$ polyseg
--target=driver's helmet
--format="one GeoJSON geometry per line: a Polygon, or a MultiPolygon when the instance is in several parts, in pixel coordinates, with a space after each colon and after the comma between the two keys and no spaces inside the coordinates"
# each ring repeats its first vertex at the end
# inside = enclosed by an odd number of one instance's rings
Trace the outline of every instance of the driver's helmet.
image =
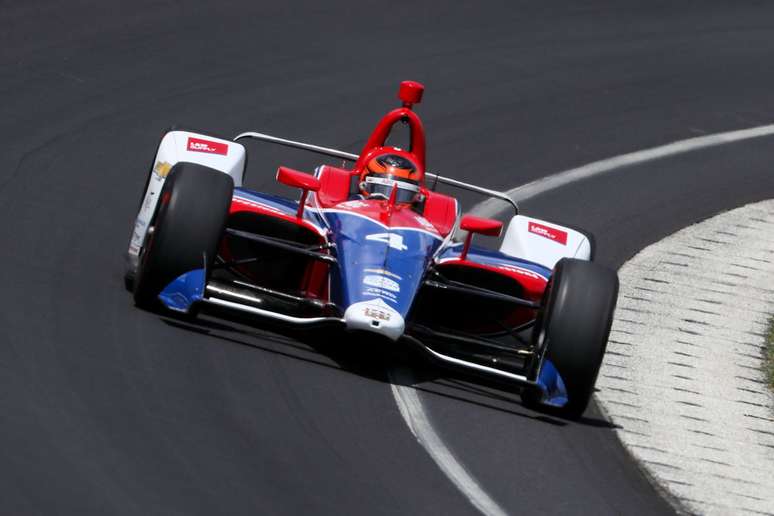
{"type": "Polygon", "coordinates": [[[367,198],[381,197],[389,200],[393,187],[397,187],[396,198],[396,203],[412,203],[417,200],[420,192],[419,178],[420,174],[417,165],[409,158],[396,154],[387,152],[378,155],[369,160],[361,175],[360,189],[362,194],[367,198]]]}

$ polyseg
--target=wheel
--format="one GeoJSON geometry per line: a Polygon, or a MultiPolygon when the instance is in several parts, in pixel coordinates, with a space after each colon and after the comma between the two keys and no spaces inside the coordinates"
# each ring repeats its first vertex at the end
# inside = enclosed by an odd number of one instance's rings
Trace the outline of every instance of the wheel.
{"type": "Polygon", "coordinates": [[[213,264],[226,222],[233,193],[233,179],[227,174],[201,165],[190,163],[178,163],[171,170],[164,183],[149,234],[140,255],[137,274],[134,280],[134,299],[137,306],[152,307],[158,302],[158,295],[168,284],[183,273],[213,264]]]}
{"type": "MultiPolygon", "coordinates": [[[[538,316],[533,333],[533,340],[538,350],[544,350],[544,355],[555,367],[564,382],[568,400],[564,407],[554,410],[561,415],[572,418],[580,418],[589,403],[607,344],[618,294],[618,279],[615,272],[605,267],[588,261],[566,258],[559,261],[554,269],[541,312],[538,316]]],[[[525,389],[522,397],[526,405],[536,406],[535,390],[525,389]]]]}

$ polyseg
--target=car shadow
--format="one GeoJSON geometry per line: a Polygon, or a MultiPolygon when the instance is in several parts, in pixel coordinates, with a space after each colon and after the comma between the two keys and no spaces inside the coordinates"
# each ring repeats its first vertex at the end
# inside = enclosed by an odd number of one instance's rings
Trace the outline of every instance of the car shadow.
{"type": "Polygon", "coordinates": [[[537,411],[522,405],[519,395],[520,388],[450,369],[439,367],[410,346],[397,346],[393,343],[370,335],[344,332],[339,328],[318,328],[306,330],[260,321],[227,312],[214,312],[195,317],[175,313],[156,311],[164,323],[182,330],[198,333],[232,344],[254,348],[263,352],[359,376],[382,383],[406,386],[428,395],[452,400],[517,417],[529,419],[556,426],[573,424],[610,429],[617,427],[601,416],[589,414],[577,420],[570,420],[548,410],[537,411]],[[411,374],[398,376],[388,373],[398,369],[410,369],[411,374]],[[368,339],[367,345],[362,344],[364,337],[368,339]]]}

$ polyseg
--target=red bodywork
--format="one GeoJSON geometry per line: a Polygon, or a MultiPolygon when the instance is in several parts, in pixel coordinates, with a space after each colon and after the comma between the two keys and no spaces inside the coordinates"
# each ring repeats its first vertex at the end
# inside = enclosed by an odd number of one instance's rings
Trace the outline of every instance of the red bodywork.
{"type": "MultiPolygon", "coordinates": [[[[295,237],[310,245],[324,246],[328,243],[325,231],[302,213],[317,210],[334,210],[352,211],[393,227],[413,227],[434,233],[443,238],[449,237],[459,219],[458,204],[455,198],[427,189],[424,183],[426,160],[425,132],[421,120],[410,107],[421,100],[423,88],[421,84],[408,81],[401,84],[400,97],[404,106],[388,113],[381,119],[368,139],[352,169],[348,169],[324,165],[319,167],[316,177],[281,167],[278,171],[278,181],[302,188],[301,204],[295,214],[235,196],[230,209],[231,221],[250,215],[254,216],[254,223],[259,226],[268,220],[279,221],[277,226],[282,232],[278,236],[284,239],[295,227],[295,237]],[[375,156],[385,152],[404,155],[418,165],[420,176],[420,192],[425,200],[420,214],[410,206],[396,206],[389,214],[376,203],[357,202],[357,185],[366,163],[375,156]],[[410,130],[410,149],[404,150],[384,145],[392,129],[396,123],[406,123],[410,130]]],[[[489,265],[476,262],[474,253],[467,254],[473,232],[494,236],[499,235],[502,226],[500,222],[472,217],[467,219],[471,230],[463,252],[455,258],[444,259],[435,265],[438,271],[453,278],[473,277],[480,279],[481,274],[489,273],[492,277],[486,284],[504,293],[539,302],[545,289],[547,280],[534,272],[511,265],[489,265]]],[[[329,301],[329,264],[308,258],[294,274],[274,273],[270,276],[253,264],[237,267],[239,271],[257,283],[286,281],[284,286],[307,298],[329,301]]],[[[509,325],[516,326],[534,319],[535,309],[510,307],[504,319],[509,325]]],[[[225,239],[220,253],[227,261],[238,257],[239,253],[231,249],[229,240],[225,239]]],[[[561,235],[553,234],[547,238],[561,239],[561,235]]],[[[268,231],[261,225],[261,234],[268,231]]]]}

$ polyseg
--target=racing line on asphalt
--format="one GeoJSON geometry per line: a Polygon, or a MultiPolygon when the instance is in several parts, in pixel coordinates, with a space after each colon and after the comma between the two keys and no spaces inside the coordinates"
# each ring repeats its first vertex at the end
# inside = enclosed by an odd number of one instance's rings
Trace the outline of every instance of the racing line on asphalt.
{"type": "MultiPolygon", "coordinates": [[[[507,514],[458,460],[432,425],[431,419],[413,385],[418,381],[409,368],[395,368],[388,371],[393,396],[403,419],[411,432],[444,474],[468,499],[474,507],[486,516],[498,516],[507,514]]],[[[518,202],[558,188],[603,174],[617,171],[632,166],[680,154],[761,137],[774,135],[774,123],[744,129],[722,132],[681,140],[658,146],[611,157],[559,172],[511,189],[505,193],[518,202]]],[[[483,217],[497,217],[506,211],[499,206],[499,201],[491,199],[474,205],[469,211],[483,217]]]]}

